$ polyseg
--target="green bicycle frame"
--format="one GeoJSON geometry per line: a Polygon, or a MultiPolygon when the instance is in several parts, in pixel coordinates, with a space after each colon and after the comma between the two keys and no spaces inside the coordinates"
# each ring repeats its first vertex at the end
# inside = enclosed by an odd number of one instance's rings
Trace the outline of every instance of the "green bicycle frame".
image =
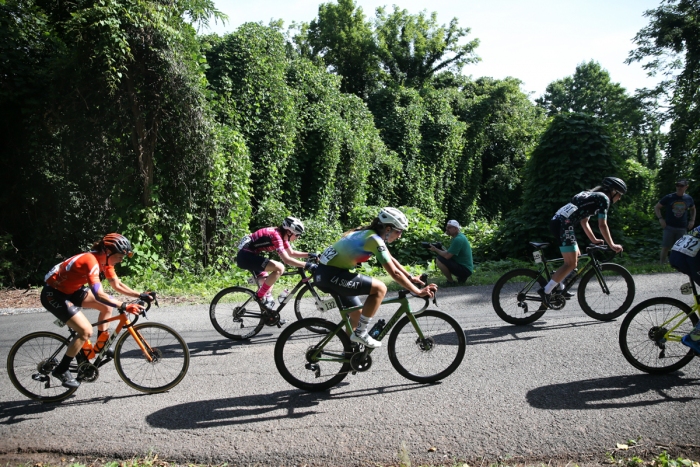
{"type": "MultiPolygon", "coordinates": [[[[355,311],[361,310],[363,305],[348,308],[338,307],[342,317],[342,320],[331,333],[328,334],[316,347],[315,351],[309,355],[311,361],[328,361],[348,363],[350,360],[345,354],[341,355],[334,354],[333,352],[324,352],[325,345],[335,336],[344,329],[349,334],[353,332],[349,318],[349,314],[355,311]],[[324,358],[323,355],[327,355],[333,358],[324,358]]],[[[386,336],[403,314],[406,314],[414,327],[420,339],[426,339],[415,317],[418,314],[426,310],[429,305],[429,300],[427,297],[425,306],[416,312],[412,312],[410,305],[406,297],[408,292],[402,290],[397,298],[385,298],[381,303],[381,305],[400,303],[400,306],[391,318],[386,324],[375,340],[380,341],[386,336]]],[[[364,352],[367,356],[375,349],[366,347],[364,352]]]]}

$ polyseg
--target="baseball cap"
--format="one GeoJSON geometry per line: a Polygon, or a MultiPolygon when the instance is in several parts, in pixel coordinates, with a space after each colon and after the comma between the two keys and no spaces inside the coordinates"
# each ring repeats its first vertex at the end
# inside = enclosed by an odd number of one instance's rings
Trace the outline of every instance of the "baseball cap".
{"type": "Polygon", "coordinates": [[[455,227],[459,229],[461,228],[459,224],[456,220],[450,220],[447,222],[447,226],[450,226],[455,227]]]}
{"type": "Polygon", "coordinates": [[[687,186],[689,184],[687,179],[681,179],[677,181],[676,184],[678,184],[687,186]]]}

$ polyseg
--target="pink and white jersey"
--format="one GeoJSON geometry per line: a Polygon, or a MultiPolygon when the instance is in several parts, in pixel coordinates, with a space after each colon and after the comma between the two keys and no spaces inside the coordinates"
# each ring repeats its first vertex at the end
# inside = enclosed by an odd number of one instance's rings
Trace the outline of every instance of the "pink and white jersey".
{"type": "Polygon", "coordinates": [[[269,228],[264,228],[244,237],[239,244],[238,249],[248,251],[257,254],[268,251],[281,251],[291,248],[290,243],[282,238],[278,228],[274,227],[267,227],[269,228]]]}

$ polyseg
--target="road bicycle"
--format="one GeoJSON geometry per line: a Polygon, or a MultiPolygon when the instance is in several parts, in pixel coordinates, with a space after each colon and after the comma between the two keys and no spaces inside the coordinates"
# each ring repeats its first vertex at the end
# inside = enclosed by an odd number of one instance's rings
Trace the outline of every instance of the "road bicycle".
{"type": "MultiPolygon", "coordinates": [[[[161,323],[137,323],[141,315],[145,318],[150,305],[137,300],[131,303],[138,303],[146,307],[130,321],[128,313],[120,310],[118,315],[92,324],[94,328],[100,324],[117,321],[117,326],[112,332],[102,348],[91,362],[81,350],[69,369],[80,383],[94,383],[99,378],[99,369],[113,360],[118,374],[125,383],[134,389],[147,393],[158,393],[170,390],[184,378],[189,368],[190,354],[185,340],[173,329],[161,323]],[[128,331],[120,335],[123,329],[128,331]]],[[[78,334],[71,328],[68,338],[53,332],[42,331],[29,334],[21,338],[12,347],[7,358],[7,368],[10,379],[17,390],[29,398],[46,402],[54,402],[64,400],[74,393],[78,388],[63,388],[61,381],[51,376],[51,372],[56,368],[70,343],[78,334]]],[[[57,319],[56,324],[62,327],[66,325],[57,319]]]]}
{"type": "MultiPolygon", "coordinates": [[[[565,289],[561,291],[555,289],[551,295],[549,307],[555,310],[564,308],[572,287],[580,279],[577,293],[579,305],[588,316],[601,321],[610,321],[624,314],[633,302],[635,294],[635,284],[632,276],[627,269],[616,263],[602,262],[598,255],[611,251],[604,245],[591,245],[586,248],[587,254],[580,255],[578,261],[578,269],[573,271],[563,282],[565,289]]],[[[517,325],[529,324],[542,317],[548,308],[537,291],[549,282],[553,273],[563,264],[563,258],[548,260],[542,251],[549,243],[529,242],[534,249],[533,255],[535,263],[540,265],[538,270],[519,268],[505,273],[495,284],[492,293],[492,304],[497,315],[506,322],[517,325]]]]}
{"type": "MultiPolygon", "coordinates": [[[[236,286],[221,290],[213,299],[210,305],[209,314],[210,320],[215,329],[223,336],[233,340],[243,340],[252,338],[260,332],[265,325],[281,327],[280,320],[280,312],[290,301],[294,300],[294,310],[297,320],[312,317],[316,317],[334,321],[341,319],[336,300],[331,295],[320,290],[315,285],[312,275],[300,267],[292,271],[286,271],[283,276],[300,276],[300,280],[275,309],[267,309],[257,297],[256,291],[246,287],[236,286]]],[[[253,272],[253,283],[258,283],[258,276],[253,272]]],[[[318,328],[313,328],[319,333],[324,333],[326,329],[318,328]]]]}
{"type": "Polygon", "coordinates": [[[681,338],[692,331],[697,324],[700,316],[700,302],[696,286],[691,277],[690,282],[680,286],[683,295],[693,295],[694,303],[692,307],[681,301],[670,297],[659,297],[646,300],[638,304],[630,311],[622,322],[619,335],[619,344],[622,352],[629,363],[639,370],[652,374],[663,374],[675,371],[685,366],[694,358],[695,354],[693,350],[681,343],[681,338]]]}
{"type": "MultiPolygon", "coordinates": [[[[349,334],[352,330],[348,315],[362,306],[344,308],[338,301],[342,321],[335,323],[317,318],[308,318],[295,322],[282,332],[275,345],[274,356],[276,366],[281,376],[292,385],[305,391],[322,391],[337,385],[350,373],[366,372],[371,366],[373,349],[350,342],[349,334]],[[318,329],[323,329],[324,334],[319,336],[318,329]]],[[[375,326],[372,330],[380,330],[373,337],[380,342],[390,332],[387,346],[390,362],[398,373],[410,380],[422,383],[433,383],[450,375],[458,368],[465,354],[466,342],[465,333],[457,321],[446,313],[436,310],[427,310],[430,300],[425,297],[425,305],[418,311],[412,312],[408,299],[410,292],[402,289],[396,298],[385,298],[381,305],[400,304],[399,308],[383,328],[375,326]]]]}

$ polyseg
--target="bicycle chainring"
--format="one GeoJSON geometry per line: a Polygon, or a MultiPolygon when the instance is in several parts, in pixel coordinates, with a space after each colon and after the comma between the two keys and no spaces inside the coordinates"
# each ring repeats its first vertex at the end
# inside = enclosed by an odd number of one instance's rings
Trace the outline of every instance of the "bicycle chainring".
{"type": "Polygon", "coordinates": [[[550,308],[554,310],[561,310],[566,304],[566,298],[562,295],[553,293],[550,297],[549,302],[549,308],[550,308]]]}
{"type": "Polygon", "coordinates": [[[99,371],[97,367],[91,363],[87,362],[79,364],[78,368],[77,381],[91,383],[95,381],[99,378],[99,371]]]}
{"type": "Polygon", "coordinates": [[[353,371],[359,372],[363,372],[369,370],[372,365],[372,359],[370,355],[365,355],[364,351],[359,353],[354,353],[350,359],[350,363],[353,371]]]}
{"type": "Polygon", "coordinates": [[[265,313],[264,320],[265,325],[270,326],[275,326],[279,323],[280,319],[280,314],[276,311],[267,310],[263,313],[265,313]]]}

